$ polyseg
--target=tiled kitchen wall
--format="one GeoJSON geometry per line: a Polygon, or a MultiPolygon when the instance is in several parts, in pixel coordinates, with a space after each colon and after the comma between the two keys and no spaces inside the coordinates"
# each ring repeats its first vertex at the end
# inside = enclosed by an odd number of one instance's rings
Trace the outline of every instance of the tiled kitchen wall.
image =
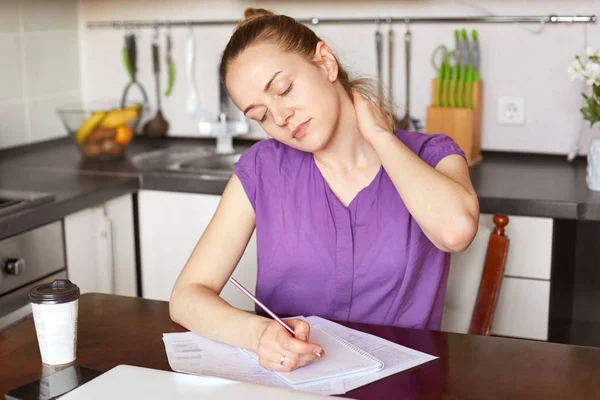
{"type": "MultiPolygon", "coordinates": [[[[67,134],[55,110],[58,105],[83,98],[87,100],[118,100],[127,81],[122,62],[123,30],[87,30],[84,22],[98,20],[149,19],[204,19],[239,18],[246,6],[261,6],[300,17],[320,16],[324,17],[390,15],[480,15],[491,12],[503,15],[532,14],[600,14],[600,0],[546,1],[463,0],[382,0],[363,2],[356,0],[272,0],[266,1],[234,0],[43,0],[0,0],[0,148],[39,141],[67,134]]],[[[484,115],[482,145],[486,150],[517,151],[566,154],[581,129],[580,153],[586,154],[589,137],[600,136],[600,128],[589,129],[581,120],[580,112],[582,83],[570,83],[566,70],[574,54],[583,52],[586,45],[600,47],[600,23],[592,25],[573,25],[547,26],[541,34],[530,33],[525,28],[534,29],[538,27],[506,24],[466,26],[479,29],[482,42],[482,68],[484,76],[484,115]],[[498,96],[521,96],[526,103],[526,124],[522,126],[504,126],[497,123],[498,96]]],[[[430,63],[431,52],[440,42],[452,46],[452,25],[414,25],[413,29],[413,50],[411,90],[414,115],[423,121],[429,98],[431,78],[436,74],[430,63]]],[[[362,75],[375,75],[373,25],[332,25],[314,28],[334,49],[352,71],[362,75]]],[[[217,106],[217,67],[219,56],[233,27],[201,27],[195,30],[197,39],[197,66],[196,75],[202,103],[214,114],[217,106]]],[[[196,123],[184,113],[187,95],[184,49],[186,29],[173,29],[177,75],[175,89],[171,97],[162,102],[173,133],[182,134],[197,130],[196,123]]],[[[154,104],[154,87],[150,67],[151,30],[139,31],[139,76],[154,104]]],[[[396,24],[394,93],[399,104],[404,102],[404,59],[402,45],[403,25],[396,24]]],[[[167,80],[163,74],[163,90],[167,80]]]]}
{"type": "Polygon", "coordinates": [[[66,131],[56,112],[57,106],[80,100],[80,81],[78,25],[78,0],[0,0],[0,148],[5,148],[66,135],[66,131]]]}
{"type": "MultiPolygon", "coordinates": [[[[567,70],[575,54],[584,52],[585,45],[600,47],[600,23],[590,25],[576,24],[546,25],[541,34],[531,33],[541,27],[534,25],[500,24],[421,24],[412,26],[413,46],[411,89],[411,106],[415,116],[423,121],[430,98],[431,79],[437,74],[430,62],[432,51],[441,43],[454,47],[453,28],[477,28],[480,32],[484,86],[484,106],[482,146],[488,150],[567,154],[581,129],[580,153],[586,153],[589,139],[593,135],[600,136],[600,128],[589,129],[582,121],[579,111],[582,101],[583,84],[570,82],[567,70]],[[497,109],[499,96],[517,96],[525,99],[525,126],[508,126],[497,123],[497,109]]],[[[500,15],[600,14],[600,0],[418,0],[169,0],[82,0],[82,17],[84,21],[154,19],[238,19],[246,6],[260,6],[297,17],[422,16],[484,15],[490,12],[500,15]]],[[[82,26],[82,92],[85,99],[96,100],[119,98],[128,78],[121,62],[123,31],[114,29],[90,30],[82,26]]],[[[357,25],[341,24],[315,27],[316,32],[329,43],[353,73],[372,76],[376,74],[374,24],[357,25]]],[[[210,26],[195,29],[197,46],[197,65],[196,76],[201,100],[214,115],[218,105],[217,66],[220,55],[234,26],[210,26]]],[[[163,100],[164,114],[171,123],[171,132],[178,134],[197,131],[195,121],[186,114],[185,41],[187,28],[173,28],[175,60],[178,74],[172,96],[163,100]]],[[[150,49],[152,29],[139,31],[139,77],[154,103],[154,83],[151,72],[150,49]]],[[[404,105],[404,53],[402,39],[405,24],[396,24],[394,94],[400,106],[404,105]]],[[[163,67],[162,88],[167,83],[163,67]]],[[[389,28],[384,24],[382,30],[385,36],[389,28]]]]}

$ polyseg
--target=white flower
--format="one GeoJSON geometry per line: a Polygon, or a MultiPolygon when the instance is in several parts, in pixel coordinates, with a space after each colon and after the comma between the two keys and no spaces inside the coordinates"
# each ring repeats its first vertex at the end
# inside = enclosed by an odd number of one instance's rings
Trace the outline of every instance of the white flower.
{"type": "Polygon", "coordinates": [[[586,50],[586,53],[588,57],[599,57],[600,55],[600,49],[593,49],[592,47],[588,47],[586,50]]]}
{"type": "Polygon", "coordinates": [[[600,64],[592,62],[588,62],[585,66],[583,74],[586,79],[586,84],[589,85],[600,84],[600,64]]]}
{"type": "Polygon", "coordinates": [[[568,68],[568,72],[572,81],[580,80],[584,80],[583,72],[584,68],[578,56],[574,61],[571,67],[568,68]]]}

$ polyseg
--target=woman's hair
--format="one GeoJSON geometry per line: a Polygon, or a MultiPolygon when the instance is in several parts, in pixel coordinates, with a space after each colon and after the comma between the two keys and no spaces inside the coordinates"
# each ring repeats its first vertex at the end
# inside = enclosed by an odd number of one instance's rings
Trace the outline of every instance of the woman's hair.
{"type": "MultiPolygon", "coordinates": [[[[243,19],[238,25],[223,52],[219,70],[220,78],[224,83],[229,66],[244,50],[253,45],[261,43],[270,43],[278,45],[282,51],[301,55],[311,62],[317,45],[321,40],[311,29],[288,16],[275,14],[267,10],[259,8],[246,8],[243,19]]],[[[373,84],[370,80],[362,78],[356,79],[351,79],[348,73],[336,58],[338,65],[338,80],[349,95],[355,90],[374,100],[378,101],[388,109],[385,99],[378,98],[377,93],[373,88],[373,84]]]]}

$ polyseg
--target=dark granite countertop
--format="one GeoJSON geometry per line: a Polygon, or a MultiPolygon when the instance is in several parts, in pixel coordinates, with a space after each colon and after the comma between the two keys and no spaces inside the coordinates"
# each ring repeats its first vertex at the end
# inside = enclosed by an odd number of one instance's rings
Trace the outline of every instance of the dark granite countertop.
{"type": "Polygon", "coordinates": [[[105,202],[122,195],[136,192],[139,188],[139,178],[135,176],[128,177],[93,175],[83,174],[76,170],[70,171],[62,171],[39,168],[0,166],[0,188],[6,189],[50,193],[54,195],[54,201],[46,203],[11,214],[0,218],[0,240],[59,219],[76,212],[105,202]]]}
{"type": "Polygon", "coordinates": [[[471,179],[479,199],[482,212],[570,219],[600,220],[600,193],[588,190],[585,180],[586,174],[586,160],[582,156],[569,163],[565,156],[510,153],[486,153],[482,162],[471,168],[471,179]]]}
{"type": "MultiPolygon", "coordinates": [[[[44,191],[54,193],[57,199],[53,202],[0,219],[0,239],[59,218],[126,193],[131,193],[141,189],[213,194],[221,194],[227,181],[204,180],[190,173],[138,170],[128,158],[110,161],[95,161],[83,160],[68,138],[38,144],[0,151],[0,188],[44,191]]],[[[600,220],[600,192],[589,191],[585,183],[586,163],[583,157],[570,162],[563,156],[510,153],[485,153],[483,161],[471,169],[472,180],[479,197],[481,211],[485,213],[496,213],[570,219],[600,220]]],[[[214,139],[187,139],[173,138],[157,140],[138,138],[129,146],[128,157],[158,149],[207,146],[214,147],[214,139]]],[[[251,146],[252,141],[237,140],[235,145],[242,149],[251,146]]]]}

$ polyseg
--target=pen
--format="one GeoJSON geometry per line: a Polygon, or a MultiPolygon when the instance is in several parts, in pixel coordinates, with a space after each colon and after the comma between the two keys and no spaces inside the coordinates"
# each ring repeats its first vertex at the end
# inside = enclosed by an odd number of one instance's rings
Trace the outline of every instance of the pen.
{"type": "Polygon", "coordinates": [[[276,315],[270,310],[235,279],[232,276],[228,279],[236,286],[245,294],[249,297],[266,312],[285,328],[293,335],[296,333],[276,315]]]}

